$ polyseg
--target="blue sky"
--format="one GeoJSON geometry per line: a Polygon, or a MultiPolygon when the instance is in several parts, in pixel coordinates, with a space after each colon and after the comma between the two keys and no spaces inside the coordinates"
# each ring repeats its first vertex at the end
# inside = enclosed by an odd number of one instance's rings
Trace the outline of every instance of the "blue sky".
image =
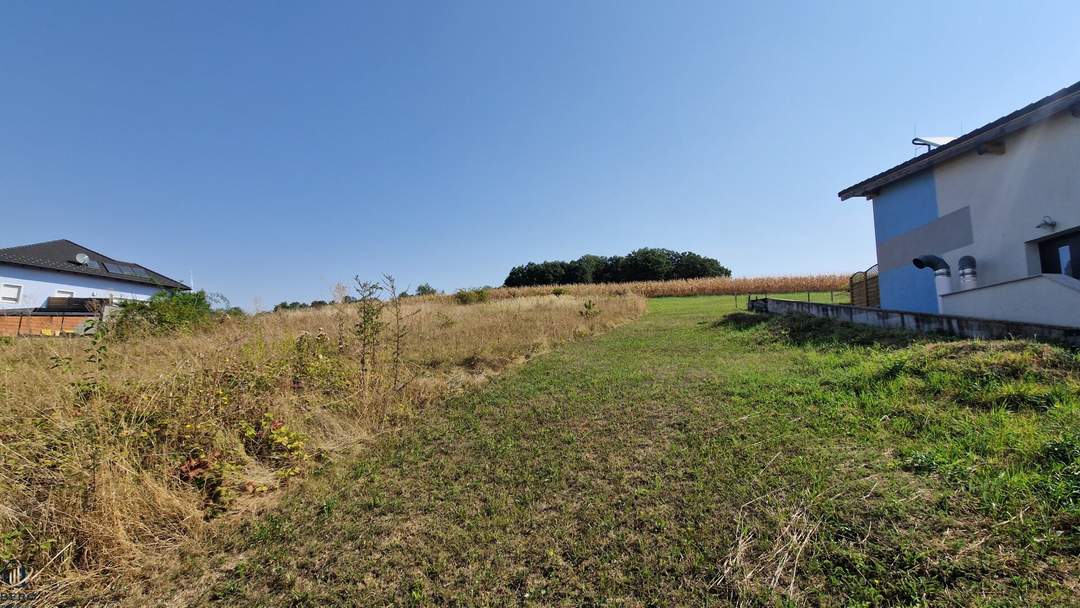
{"type": "Polygon", "coordinates": [[[117,258],[134,261],[226,296],[245,308],[288,300],[328,299],[333,283],[392,272],[405,285],[427,281],[441,289],[500,283],[511,266],[528,261],[619,254],[644,245],[691,250],[718,258],[741,276],[854,271],[874,263],[871,212],[862,199],[840,203],[836,191],[913,155],[910,137],[967,131],[1080,79],[1080,4],[1073,2],[750,3],[692,2],[432,2],[153,3],[6,2],[0,9],[0,247],[65,237],[117,258]]]}

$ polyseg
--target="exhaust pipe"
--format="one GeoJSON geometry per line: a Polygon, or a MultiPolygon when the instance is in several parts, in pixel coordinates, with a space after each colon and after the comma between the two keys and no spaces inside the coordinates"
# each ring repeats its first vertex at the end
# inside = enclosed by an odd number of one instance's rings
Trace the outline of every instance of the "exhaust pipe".
{"type": "Polygon", "coordinates": [[[929,268],[934,270],[935,286],[938,299],[938,307],[939,313],[942,312],[942,297],[952,292],[951,277],[951,269],[947,262],[941,257],[934,255],[923,255],[912,260],[913,265],[919,269],[929,268]]]}
{"type": "Polygon", "coordinates": [[[972,289],[978,286],[976,267],[976,259],[969,255],[960,258],[958,262],[958,273],[961,289],[972,289]]]}

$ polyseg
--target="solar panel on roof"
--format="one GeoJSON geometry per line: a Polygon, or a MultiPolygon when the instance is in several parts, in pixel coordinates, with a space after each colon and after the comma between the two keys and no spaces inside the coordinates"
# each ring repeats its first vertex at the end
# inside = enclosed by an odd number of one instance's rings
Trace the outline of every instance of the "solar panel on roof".
{"type": "Polygon", "coordinates": [[[150,278],[150,276],[146,269],[139,267],[132,267],[133,272],[137,276],[145,278],[150,278]]]}
{"type": "Polygon", "coordinates": [[[108,262],[104,262],[104,265],[107,271],[116,274],[123,274],[122,270],[120,265],[108,262]]]}
{"type": "Polygon", "coordinates": [[[100,269],[101,267],[100,263],[98,261],[90,259],[85,265],[89,268],[96,269],[100,269]]]}

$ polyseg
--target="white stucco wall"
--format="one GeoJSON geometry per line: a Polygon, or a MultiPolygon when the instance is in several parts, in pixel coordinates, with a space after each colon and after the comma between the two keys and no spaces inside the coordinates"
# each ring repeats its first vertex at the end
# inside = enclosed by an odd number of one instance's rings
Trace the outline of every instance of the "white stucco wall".
{"type": "Polygon", "coordinates": [[[1005,138],[1006,150],[1004,155],[979,155],[971,153],[938,166],[934,170],[939,217],[970,206],[973,237],[973,244],[947,252],[939,252],[955,269],[957,260],[966,254],[976,257],[980,284],[987,285],[1034,275],[1041,272],[1037,245],[1026,242],[1080,226],[1080,120],[1065,112],[1005,138]],[[1036,228],[1044,215],[1059,222],[1055,231],[1036,228]]]}
{"type": "Polygon", "coordinates": [[[1080,281],[1070,276],[1053,274],[1041,274],[1025,278],[949,294],[942,297],[942,314],[1073,327],[1080,327],[1080,281]]]}
{"type": "Polygon", "coordinates": [[[56,296],[58,290],[74,291],[74,297],[84,298],[91,297],[109,297],[144,300],[161,290],[156,287],[106,278],[44,270],[11,265],[0,264],[0,284],[14,284],[22,287],[20,301],[16,303],[4,301],[0,301],[0,309],[23,308],[32,308],[44,306],[47,298],[56,296]]]}

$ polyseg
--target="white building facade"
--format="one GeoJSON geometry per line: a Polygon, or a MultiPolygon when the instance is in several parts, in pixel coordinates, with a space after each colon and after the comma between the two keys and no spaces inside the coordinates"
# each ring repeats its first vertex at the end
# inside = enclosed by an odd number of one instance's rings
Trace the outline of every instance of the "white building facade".
{"type": "Polygon", "coordinates": [[[1076,327],[1080,325],[1080,82],[840,193],[842,200],[860,195],[873,201],[882,308],[1076,327]],[[912,263],[923,256],[921,265],[912,263]]]}

